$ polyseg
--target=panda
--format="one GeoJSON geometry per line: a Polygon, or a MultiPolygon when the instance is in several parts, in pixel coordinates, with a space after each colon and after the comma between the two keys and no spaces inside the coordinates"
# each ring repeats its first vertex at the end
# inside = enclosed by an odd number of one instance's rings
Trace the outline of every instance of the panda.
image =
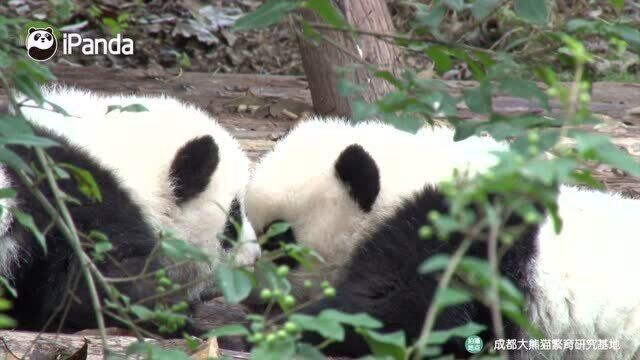
{"type": "MultiPolygon", "coordinates": [[[[473,173],[496,162],[493,158],[476,152],[465,157],[463,148],[448,147],[459,153],[454,156],[442,156],[443,147],[439,143],[443,137],[453,139],[453,130],[446,128],[423,130],[417,135],[398,130],[391,126],[377,121],[363,122],[353,125],[342,118],[313,118],[300,123],[275,145],[273,150],[263,156],[255,167],[247,191],[247,215],[255,229],[264,231],[274,222],[287,221],[292,230],[272,239],[262,247],[272,251],[294,233],[297,242],[316,251],[325,261],[314,264],[313,273],[299,267],[292,272],[290,278],[294,295],[301,299],[315,297],[317,291],[309,291],[303,286],[305,279],[334,281],[338,273],[366,232],[375,225],[375,215],[388,215],[396,209],[403,198],[420,189],[428,182],[436,183],[451,176],[450,165],[473,173]],[[371,167],[362,169],[362,174],[353,170],[354,166],[363,162],[361,148],[377,160],[371,167]],[[429,168],[416,166],[416,157],[423,157],[435,166],[429,168]],[[399,154],[405,154],[406,158],[401,158],[399,154]],[[473,161],[467,160],[473,155],[473,161]]],[[[290,265],[298,265],[291,259],[283,258],[275,261],[290,265]]],[[[504,146],[495,142],[491,144],[498,151],[504,146]]]]}
{"type": "Polygon", "coordinates": [[[53,57],[57,49],[57,41],[55,36],[51,27],[44,28],[39,28],[29,27],[28,34],[25,42],[28,54],[31,59],[38,61],[46,61],[53,57]]]}
{"type": "MultiPolygon", "coordinates": [[[[94,229],[105,233],[113,244],[111,255],[121,263],[119,267],[108,261],[98,266],[108,277],[122,277],[123,268],[131,275],[139,273],[158,240],[160,232],[165,230],[201,249],[210,256],[210,265],[190,264],[170,268],[167,272],[174,282],[186,284],[199,280],[181,297],[189,301],[209,300],[217,291],[210,271],[223,261],[232,261],[240,265],[251,265],[261,253],[253,230],[245,215],[244,206],[245,189],[249,175],[249,161],[236,140],[217,123],[200,110],[171,98],[121,95],[105,96],[74,88],[52,87],[43,90],[46,100],[67,110],[69,117],[51,111],[51,106],[36,109],[30,101],[25,102],[24,115],[40,135],[55,140],[63,146],[51,148],[48,154],[57,162],[71,164],[91,172],[102,192],[102,202],[88,202],[71,179],[60,180],[62,191],[82,201],[82,205],[70,205],[70,210],[80,233],[87,234],[94,229]],[[142,103],[149,111],[142,112],[107,111],[108,105],[142,103]]],[[[44,255],[33,237],[5,213],[0,231],[1,241],[0,274],[16,287],[19,297],[12,313],[22,329],[39,330],[66,295],[65,285],[72,280],[73,254],[59,233],[47,233],[48,254],[44,255]]],[[[2,206],[33,214],[35,223],[43,230],[50,222],[46,214],[19,181],[10,168],[2,168],[2,188],[10,187],[18,190],[17,200],[2,206]]],[[[63,330],[73,330],[95,327],[88,296],[81,280],[77,294],[82,304],[74,304],[66,319],[63,330]]],[[[121,291],[133,298],[143,299],[155,292],[155,286],[123,284],[121,291]]],[[[30,160],[34,155],[28,148],[16,147],[15,152],[30,160]]],[[[159,260],[150,266],[150,271],[168,264],[166,260],[159,260]]],[[[40,188],[48,196],[47,187],[40,188]]]]}
{"type": "MultiPolygon", "coordinates": [[[[448,129],[424,130],[413,136],[377,123],[349,125],[342,121],[320,119],[299,125],[258,164],[248,188],[247,215],[259,233],[273,221],[286,221],[292,227],[274,241],[308,245],[327,261],[311,275],[294,269],[292,282],[295,290],[303,278],[314,278],[325,272],[335,283],[337,296],[316,301],[301,312],[314,315],[331,308],[350,313],[366,312],[384,323],[383,332],[404,331],[410,344],[418,337],[439,281],[437,274],[418,274],[417,269],[424,260],[438,253],[453,253],[462,241],[462,235],[454,233],[446,243],[434,238],[420,239],[419,228],[431,222],[426,215],[431,211],[448,212],[446,196],[438,188],[438,183],[449,178],[454,170],[481,173],[496,163],[495,153],[506,149],[506,145],[487,138],[474,137],[458,143],[453,142],[453,131],[448,129]]],[[[562,233],[556,234],[549,217],[539,225],[529,225],[516,215],[508,221],[510,225],[523,224],[524,233],[502,258],[499,270],[526,296],[528,317],[550,339],[617,339],[623,348],[606,355],[616,359],[637,359],[640,353],[640,289],[632,281],[640,269],[636,256],[640,244],[631,230],[640,207],[638,200],[563,185],[558,196],[559,214],[563,221],[562,233]]],[[[436,318],[434,329],[443,330],[473,322],[488,326],[480,335],[488,344],[494,334],[489,310],[477,301],[443,309],[436,318]]],[[[347,329],[345,341],[328,345],[322,349],[327,355],[357,357],[370,352],[366,342],[352,329],[347,329]]],[[[464,349],[464,339],[456,339],[444,345],[444,351],[466,359],[470,354],[464,349]]],[[[509,339],[528,338],[521,329],[507,321],[504,332],[509,339]]],[[[487,259],[486,244],[475,242],[466,255],[487,259]]],[[[302,340],[316,344],[322,342],[315,333],[305,333],[302,340]]],[[[584,359],[597,359],[603,353],[586,351],[579,354],[584,359]]],[[[546,354],[510,353],[510,357],[526,359],[546,354]]]]}

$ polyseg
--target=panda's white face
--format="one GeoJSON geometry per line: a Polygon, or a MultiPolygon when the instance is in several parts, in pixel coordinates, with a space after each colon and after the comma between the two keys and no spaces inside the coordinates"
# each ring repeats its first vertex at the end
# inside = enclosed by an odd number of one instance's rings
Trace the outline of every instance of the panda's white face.
{"type": "Polygon", "coordinates": [[[117,177],[140,205],[147,218],[159,229],[168,229],[211,255],[215,265],[225,252],[219,237],[225,230],[228,212],[234,210],[242,221],[242,233],[237,235],[242,244],[234,260],[243,264],[253,263],[260,253],[253,230],[243,211],[245,189],[249,176],[249,161],[236,140],[217,123],[200,110],[171,98],[132,96],[101,96],[75,89],[53,88],[45,91],[45,98],[67,110],[72,117],[65,117],[46,110],[26,108],[25,115],[30,121],[62,133],[76,144],[80,144],[106,167],[113,169],[117,177]],[[150,111],[124,112],[117,110],[105,113],[109,105],[141,104],[150,111]],[[240,209],[232,209],[235,201],[240,209]]]}
{"type": "MultiPolygon", "coordinates": [[[[404,198],[421,189],[427,184],[434,184],[451,177],[454,167],[475,168],[473,163],[463,163],[458,154],[466,153],[464,144],[453,143],[453,131],[448,129],[425,130],[416,135],[401,131],[379,122],[368,122],[352,125],[340,119],[314,119],[302,122],[276,144],[273,151],[263,157],[255,169],[247,191],[247,214],[255,229],[262,233],[274,221],[284,221],[292,226],[288,236],[294,238],[297,243],[311,248],[324,258],[327,264],[320,264],[312,273],[332,280],[367,231],[371,231],[381,219],[393,211],[404,198]],[[339,176],[339,167],[344,170],[346,179],[339,176]],[[430,141],[439,139],[437,144],[430,141]]],[[[291,278],[295,289],[301,289],[301,282],[311,275],[296,269],[291,278]]]]}

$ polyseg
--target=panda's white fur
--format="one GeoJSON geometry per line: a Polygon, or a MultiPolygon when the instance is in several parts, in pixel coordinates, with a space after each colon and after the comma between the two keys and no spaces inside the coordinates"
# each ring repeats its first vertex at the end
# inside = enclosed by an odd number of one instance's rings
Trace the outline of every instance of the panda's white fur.
{"type": "MultiPolygon", "coordinates": [[[[314,119],[298,125],[262,159],[256,168],[248,188],[247,201],[247,214],[258,231],[276,219],[291,223],[297,242],[312,248],[325,258],[331,271],[316,269],[315,276],[334,278],[343,265],[348,262],[358,244],[378,229],[386,227],[385,220],[397,209],[402,207],[400,199],[410,199],[428,184],[435,185],[449,178],[455,169],[476,172],[484,171],[497,162],[493,152],[506,150],[508,146],[483,137],[472,137],[461,142],[453,142],[453,130],[446,128],[426,128],[413,135],[401,132],[383,124],[372,122],[351,125],[337,119],[314,119]],[[360,144],[372,157],[380,169],[380,192],[370,213],[363,212],[349,196],[348,191],[335,176],[334,165],[341,150],[353,143],[360,144]]],[[[574,339],[619,339],[622,349],[605,355],[612,359],[636,359],[640,354],[640,287],[634,285],[640,266],[636,256],[640,251],[640,242],[635,234],[635,219],[640,211],[640,201],[611,194],[563,186],[558,199],[560,216],[563,220],[562,232],[556,235],[550,218],[543,222],[535,239],[536,252],[526,273],[526,280],[533,293],[529,303],[530,318],[549,338],[574,339]]],[[[603,354],[596,352],[584,352],[579,355],[586,359],[594,359],[603,354]]],[[[532,352],[519,354],[522,359],[542,355],[532,352]]],[[[294,288],[300,289],[301,280],[293,277],[294,288]]],[[[310,274],[293,272],[296,277],[307,278],[310,274]]]]}
{"type": "MultiPolygon", "coordinates": [[[[636,231],[637,216],[640,212],[640,200],[626,198],[614,193],[605,193],[571,187],[562,187],[558,198],[559,214],[563,221],[562,232],[556,235],[551,219],[546,219],[539,231],[536,244],[538,248],[532,267],[531,285],[535,292],[530,308],[532,321],[546,333],[558,338],[581,339],[619,339],[622,349],[609,354],[604,358],[621,359],[636,359],[640,354],[640,287],[635,286],[640,269],[637,256],[640,252],[640,245],[636,231]]],[[[585,354],[585,359],[596,359],[598,353],[585,354]]]]}
{"type": "Polygon", "coordinates": [[[324,258],[327,264],[318,264],[313,274],[300,270],[292,272],[291,280],[299,296],[303,293],[302,282],[312,275],[333,279],[340,268],[350,257],[351,253],[363,234],[376,225],[375,214],[390,214],[406,196],[423,188],[425,184],[436,184],[452,177],[452,166],[472,174],[496,163],[491,154],[476,151],[481,145],[490,146],[493,151],[505,150],[505,146],[489,139],[472,139],[453,144],[453,130],[443,127],[422,129],[417,135],[402,131],[378,121],[370,121],[353,124],[341,118],[313,118],[300,123],[275,145],[272,151],[263,156],[254,169],[248,188],[246,202],[249,219],[256,230],[261,231],[274,220],[284,220],[290,223],[300,244],[312,248],[324,258]],[[362,146],[375,160],[382,171],[380,175],[380,191],[370,212],[364,212],[354,201],[348,201],[348,190],[334,175],[334,163],[341,152],[348,146],[355,143],[362,146]],[[429,166],[418,166],[418,158],[429,166]]]}
{"type": "MultiPolygon", "coordinates": [[[[200,109],[165,96],[115,95],[102,95],[79,89],[58,86],[44,89],[45,99],[65,109],[70,116],[65,116],[48,110],[29,107],[22,108],[26,118],[33,123],[50,129],[65,136],[74,143],[78,144],[104,166],[112,170],[125,188],[129,189],[136,202],[140,204],[149,221],[160,230],[170,229],[177,235],[203,250],[211,256],[215,266],[223,252],[218,236],[224,229],[231,203],[236,198],[240,202],[242,210],[247,182],[249,177],[249,160],[240,147],[239,143],[221,126],[200,109]],[[219,150],[219,162],[205,190],[194,198],[178,205],[172,194],[172,184],[167,181],[172,160],[179,149],[188,141],[209,134],[214,140],[219,150]],[[132,104],[141,104],[149,111],[133,112],[114,110],[106,113],[110,105],[126,106],[132,104]]],[[[242,232],[239,237],[244,244],[238,248],[235,259],[240,265],[253,263],[260,251],[252,228],[243,211],[242,232]]]]}
{"type": "MultiPolygon", "coordinates": [[[[11,214],[8,210],[15,206],[15,200],[12,198],[2,198],[0,201],[0,206],[2,210],[0,217],[0,276],[3,276],[8,279],[12,279],[14,268],[19,261],[18,254],[18,245],[16,241],[9,232],[9,230],[13,223],[13,218],[11,214]]],[[[0,189],[11,188],[11,181],[0,165],[0,189]]]]}

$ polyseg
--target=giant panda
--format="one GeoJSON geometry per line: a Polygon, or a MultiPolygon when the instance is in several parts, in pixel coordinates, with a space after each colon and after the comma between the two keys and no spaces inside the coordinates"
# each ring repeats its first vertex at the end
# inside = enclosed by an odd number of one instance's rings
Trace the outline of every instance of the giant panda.
{"type": "MultiPolygon", "coordinates": [[[[40,109],[30,102],[25,102],[24,115],[40,135],[53,139],[63,145],[50,149],[49,155],[57,162],[68,163],[89,171],[93,174],[102,193],[103,202],[91,202],[78,192],[76,184],[70,179],[59,180],[63,191],[82,201],[82,205],[69,205],[78,230],[84,234],[97,230],[105,233],[113,244],[112,256],[121,262],[119,267],[108,261],[98,265],[108,278],[123,276],[123,268],[130,275],[139,273],[159,238],[159,233],[165,230],[201,249],[211,257],[209,265],[191,264],[169,268],[168,275],[177,283],[185,284],[195,282],[181,298],[191,301],[207,300],[217,292],[211,270],[223,261],[233,261],[241,265],[252,264],[260,253],[253,230],[245,215],[244,196],[249,174],[249,160],[229,133],[200,110],[171,98],[120,95],[108,96],[65,87],[52,87],[44,90],[45,99],[68,111],[68,117],[51,111],[51,107],[40,109]],[[140,112],[107,111],[109,105],[143,104],[149,111],[140,112]],[[240,234],[232,223],[241,225],[240,234]],[[238,239],[238,247],[231,243],[238,239]]],[[[16,287],[18,294],[12,314],[22,329],[39,330],[65,297],[67,283],[72,280],[73,255],[60,234],[54,231],[47,233],[48,254],[43,254],[33,237],[4,211],[0,235],[1,240],[0,274],[16,287]]],[[[12,187],[18,190],[17,200],[9,202],[4,206],[33,214],[35,223],[44,230],[50,222],[46,214],[8,167],[3,167],[0,188],[12,187]]],[[[82,303],[73,304],[62,329],[71,330],[95,327],[89,299],[81,280],[77,297],[82,303]]],[[[132,300],[145,298],[155,292],[155,285],[137,283],[129,286],[124,283],[122,289],[132,300]]],[[[32,161],[32,150],[16,146],[14,151],[32,161]]],[[[157,260],[150,267],[151,271],[167,264],[165,260],[157,260]]],[[[41,190],[49,197],[48,187],[41,186],[41,190]]]]}
{"type": "MultiPolygon", "coordinates": [[[[304,279],[333,280],[363,236],[377,222],[376,215],[387,215],[396,209],[404,197],[420,189],[429,182],[436,183],[451,177],[451,166],[471,173],[495,163],[495,159],[488,155],[477,152],[463,156],[467,152],[461,147],[446,146],[456,155],[443,156],[444,147],[440,143],[443,138],[453,139],[453,130],[446,128],[425,129],[414,135],[377,121],[362,122],[354,125],[341,118],[313,118],[298,124],[276,143],[272,151],[263,156],[253,170],[247,191],[247,212],[250,221],[257,231],[265,231],[273,222],[286,221],[291,225],[291,230],[270,240],[265,246],[269,250],[275,249],[281,241],[289,242],[294,235],[297,242],[316,251],[325,261],[315,264],[313,273],[299,267],[292,272],[290,278],[295,295],[300,298],[314,297],[317,293],[304,288],[304,279]],[[377,160],[370,167],[353,170],[356,165],[363,164],[365,152],[377,160]],[[417,166],[416,158],[424,158],[432,167],[417,166]]],[[[296,261],[282,257],[275,261],[297,266],[296,261]]],[[[505,147],[492,141],[488,146],[497,151],[505,147]]]]}
{"type": "MultiPolygon", "coordinates": [[[[324,298],[303,309],[302,313],[317,314],[328,307],[350,313],[366,312],[384,323],[383,332],[403,330],[411,343],[419,335],[428,309],[434,297],[439,278],[437,274],[420,275],[417,271],[419,265],[433,254],[454,252],[462,240],[460,234],[453,234],[446,243],[434,238],[420,239],[419,228],[431,222],[426,215],[431,211],[448,212],[448,203],[437,185],[456,169],[479,173],[485,171],[496,161],[494,153],[507,147],[488,138],[474,137],[459,143],[453,142],[453,131],[445,129],[420,131],[414,139],[382,124],[349,125],[341,121],[317,120],[299,125],[258,164],[248,188],[247,213],[258,232],[274,221],[285,221],[291,225],[290,231],[274,241],[293,242],[308,246],[325,258],[337,290],[335,298],[324,298]]],[[[563,221],[562,233],[556,234],[549,217],[539,225],[525,225],[521,238],[502,258],[499,270],[526,296],[528,317],[548,339],[617,339],[622,348],[606,354],[605,358],[636,359],[640,354],[640,288],[633,285],[640,266],[636,258],[640,247],[633,230],[640,204],[639,200],[563,185],[558,196],[559,214],[563,221]]],[[[489,309],[477,302],[445,308],[438,314],[434,329],[443,330],[473,322],[488,326],[480,335],[491,347],[493,331],[489,309]]],[[[348,329],[344,342],[327,344],[322,350],[330,355],[361,356],[368,353],[368,345],[352,329],[348,329]]],[[[456,339],[444,345],[445,352],[464,358],[472,355],[465,350],[464,339],[456,339]]],[[[508,339],[527,338],[527,334],[510,322],[505,323],[505,334],[508,339]]],[[[474,243],[467,254],[486,259],[486,243],[474,243]]],[[[523,359],[550,355],[532,352],[511,353],[510,357],[523,359]]],[[[585,359],[599,358],[604,353],[584,351],[576,354],[585,359]]],[[[302,340],[317,344],[322,341],[313,333],[305,333],[302,340]]],[[[512,225],[523,223],[521,218],[513,216],[512,225]]]]}

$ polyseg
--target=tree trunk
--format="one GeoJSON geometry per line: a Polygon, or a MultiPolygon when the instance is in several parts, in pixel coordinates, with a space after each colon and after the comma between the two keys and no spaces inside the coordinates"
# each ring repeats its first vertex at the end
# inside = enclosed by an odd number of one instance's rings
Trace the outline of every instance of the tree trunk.
{"type": "MultiPolygon", "coordinates": [[[[370,103],[376,101],[391,91],[391,85],[382,79],[376,78],[364,67],[341,74],[339,69],[354,63],[371,64],[380,69],[396,73],[401,61],[399,49],[393,45],[372,36],[361,36],[355,39],[352,34],[345,32],[317,29],[329,41],[314,42],[300,34],[298,38],[303,65],[309,85],[315,112],[324,115],[336,115],[348,117],[352,115],[353,97],[341,97],[338,93],[338,81],[342,78],[354,84],[366,88],[362,96],[365,101],[370,103]]],[[[395,30],[385,0],[333,0],[333,5],[343,13],[348,23],[354,28],[367,31],[394,34],[395,30]]],[[[302,15],[308,22],[319,23],[323,21],[311,10],[302,10],[302,15]]]]}

